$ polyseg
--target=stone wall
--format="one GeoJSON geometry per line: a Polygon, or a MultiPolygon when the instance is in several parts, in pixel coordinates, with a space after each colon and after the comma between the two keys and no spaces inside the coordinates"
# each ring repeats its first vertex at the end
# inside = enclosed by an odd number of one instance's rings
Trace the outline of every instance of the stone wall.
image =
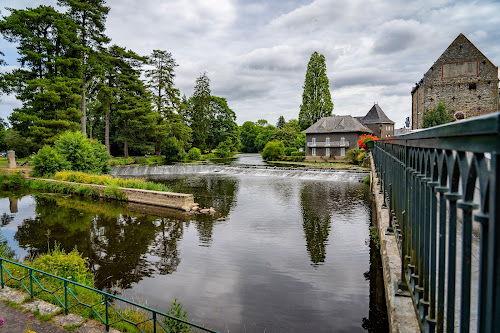
{"type": "Polygon", "coordinates": [[[494,112],[499,110],[498,99],[498,68],[485,57],[465,36],[460,34],[425,74],[423,79],[412,92],[412,113],[413,129],[422,128],[423,120],[423,113],[436,107],[441,100],[445,101],[448,110],[452,110],[454,114],[461,113],[467,118],[494,112]]]}

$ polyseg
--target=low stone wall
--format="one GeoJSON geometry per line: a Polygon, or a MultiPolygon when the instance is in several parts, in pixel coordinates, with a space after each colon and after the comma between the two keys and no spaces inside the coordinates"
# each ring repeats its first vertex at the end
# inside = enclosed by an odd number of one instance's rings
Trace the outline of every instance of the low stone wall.
{"type": "MultiPolygon", "coordinates": [[[[132,202],[177,209],[187,211],[191,211],[197,204],[194,203],[194,198],[193,194],[188,194],[168,192],[147,190],[135,189],[119,187],[118,189],[126,195],[128,201],[132,202]]],[[[36,178],[29,178],[35,180],[39,180],[49,182],[55,182],[85,186],[91,187],[99,189],[100,194],[104,197],[103,193],[107,186],[101,185],[77,183],[57,180],[36,178]]]]}
{"type": "Polygon", "coordinates": [[[414,307],[410,297],[398,296],[395,295],[398,281],[401,279],[401,259],[396,240],[395,235],[386,235],[385,232],[389,225],[389,212],[387,208],[382,208],[383,202],[383,194],[379,194],[380,185],[375,185],[379,181],[374,170],[373,158],[371,160],[372,176],[372,190],[376,207],[376,215],[374,219],[376,223],[380,241],[380,250],[382,261],[386,301],[390,331],[391,333],[404,332],[413,333],[420,332],[420,328],[417,319],[414,307]]]}

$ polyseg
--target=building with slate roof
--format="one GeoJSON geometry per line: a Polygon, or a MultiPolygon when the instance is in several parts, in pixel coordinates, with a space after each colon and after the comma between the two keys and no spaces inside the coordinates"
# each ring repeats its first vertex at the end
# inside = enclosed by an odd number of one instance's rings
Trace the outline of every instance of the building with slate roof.
{"type": "Polygon", "coordinates": [[[330,117],[324,117],[302,132],[306,134],[306,143],[305,152],[306,160],[326,160],[330,161],[337,160],[343,160],[347,150],[359,147],[357,143],[360,134],[373,134],[372,130],[362,124],[357,120],[351,116],[334,116],[330,117]]]}
{"type": "Polygon", "coordinates": [[[498,68],[461,33],[448,47],[411,91],[412,99],[412,129],[420,129],[423,125],[423,117],[424,113],[435,108],[440,101],[444,101],[447,109],[453,111],[456,119],[462,119],[498,111],[499,107],[498,80],[498,68]]]}
{"type": "Polygon", "coordinates": [[[384,138],[394,136],[394,123],[384,112],[376,102],[364,117],[355,117],[360,123],[371,130],[376,137],[380,138],[384,138]]]}

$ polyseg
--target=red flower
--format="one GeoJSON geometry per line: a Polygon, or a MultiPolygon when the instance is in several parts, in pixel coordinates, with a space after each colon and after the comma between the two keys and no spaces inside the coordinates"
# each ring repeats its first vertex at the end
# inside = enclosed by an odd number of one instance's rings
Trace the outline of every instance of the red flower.
{"type": "Polygon", "coordinates": [[[364,149],[365,151],[369,151],[369,147],[367,145],[368,142],[373,141],[377,141],[379,137],[367,134],[364,134],[360,136],[358,140],[358,145],[360,149],[364,149]]]}

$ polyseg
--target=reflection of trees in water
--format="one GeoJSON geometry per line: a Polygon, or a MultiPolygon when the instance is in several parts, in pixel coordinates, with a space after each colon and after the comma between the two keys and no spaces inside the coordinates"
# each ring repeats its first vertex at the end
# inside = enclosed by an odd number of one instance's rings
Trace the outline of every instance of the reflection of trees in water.
{"type": "Polygon", "coordinates": [[[178,243],[184,233],[184,222],[175,218],[159,218],[142,214],[132,215],[124,214],[122,205],[109,202],[68,198],[35,196],[36,217],[25,219],[14,237],[23,248],[28,248],[30,255],[35,255],[47,252],[48,244],[52,250],[57,242],[66,253],[76,247],[84,257],[88,257],[96,278],[96,286],[103,289],[115,287],[128,288],[134,283],[139,281],[144,277],[152,275],[156,267],[161,274],[169,274],[176,270],[180,262],[178,243]],[[159,257],[159,261],[155,263],[148,258],[149,253],[159,257]]]}
{"type": "Polygon", "coordinates": [[[91,260],[95,268],[95,274],[97,287],[101,289],[115,287],[119,287],[125,289],[130,288],[131,284],[140,281],[143,277],[151,276],[154,271],[152,263],[147,260],[147,254],[149,246],[153,241],[156,233],[156,229],[152,217],[144,216],[133,217],[129,215],[120,215],[116,217],[97,215],[93,221],[91,241],[92,247],[91,260]]]}
{"type": "Polygon", "coordinates": [[[8,213],[3,213],[1,217],[0,218],[0,226],[2,227],[6,226],[14,219],[14,215],[6,214],[8,213]]]}
{"type": "Polygon", "coordinates": [[[331,220],[330,211],[331,209],[328,204],[329,199],[328,194],[324,187],[314,183],[306,183],[301,190],[301,202],[303,221],[303,225],[306,241],[306,246],[310,259],[313,264],[318,264],[325,261],[326,255],[326,246],[328,242],[331,220]]]}
{"type": "Polygon", "coordinates": [[[172,273],[176,270],[180,262],[178,246],[178,242],[182,238],[184,230],[184,224],[182,221],[165,218],[162,218],[159,222],[155,239],[151,251],[152,254],[159,257],[159,259],[155,264],[156,267],[159,273],[163,275],[172,273]]]}
{"type": "MultiPolygon", "coordinates": [[[[189,193],[193,193],[196,202],[199,203],[201,208],[205,208],[214,207],[217,213],[217,218],[223,218],[228,215],[233,205],[238,189],[238,181],[236,178],[216,176],[205,176],[188,175],[177,177],[174,179],[153,179],[157,182],[163,183],[170,187],[174,192],[189,193]]],[[[209,245],[212,240],[213,228],[217,220],[214,217],[206,215],[197,215],[195,219],[195,225],[199,235],[200,241],[203,245],[209,245]]]]}
{"type": "Polygon", "coordinates": [[[306,182],[301,189],[300,195],[303,219],[303,225],[306,241],[306,247],[312,263],[317,264],[324,262],[326,258],[326,247],[328,243],[331,221],[335,216],[348,216],[353,210],[366,209],[367,195],[368,191],[363,187],[357,184],[353,186],[349,184],[329,182],[324,183],[316,182],[306,182]]]}

